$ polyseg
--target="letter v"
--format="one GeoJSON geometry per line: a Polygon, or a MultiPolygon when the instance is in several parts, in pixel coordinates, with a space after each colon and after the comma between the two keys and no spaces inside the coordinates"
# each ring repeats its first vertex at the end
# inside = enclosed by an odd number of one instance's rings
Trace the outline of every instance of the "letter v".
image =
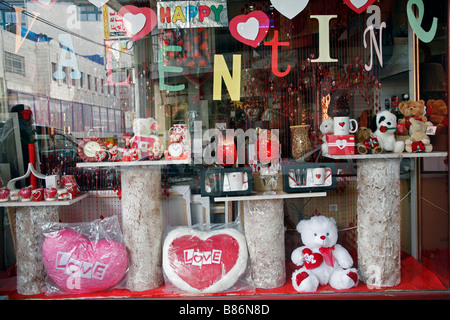
{"type": "Polygon", "coordinates": [[[16,34],[15,49],[15,53],[17,53],[24,41],[30,30],[40,13],[35,12],[31,12],[33,13],[33,19],[30,25],[29,29],[26,30],[26,34],[22,38],[21,35],[21,16],[22,12],[26,9],[17,6],[13,6],[16,12],[16,34]]]}

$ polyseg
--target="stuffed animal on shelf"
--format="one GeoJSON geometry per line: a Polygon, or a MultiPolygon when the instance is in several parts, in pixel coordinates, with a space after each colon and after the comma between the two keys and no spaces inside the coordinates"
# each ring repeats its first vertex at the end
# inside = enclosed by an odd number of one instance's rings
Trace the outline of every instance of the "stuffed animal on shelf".
{"type": "Polygon", "coordinates": [[[428,120],[433,123],[436,127],[437,125],[436,134],[446,133],[448,129],[448,108],[446,102],[441,99],[436,100],[432,99],[427,101],[427,108],[428,120]]]}
{"type": "Polygon", "coordinates": [[[419,152],[430,152],[433,150],[433,146],[431,145],[430,140],[426,132],[428,126],[434,125],[430,122],[424,122],[413,119],[410,119],[411,125],[409,131],[410,136],[405,142],[405,149],[408,153],[419,152]]]}
{"type": "Polygon", "coordinates": [[[365,127],[359,127],[356,133],[355,132],[356,145],[356,149],[359,154],[366,154],[370,151],[373,154],[378,154],[382,152],[383,150],[381,146],[379,145],[378,140],[374,135],[369,128],[365,127]]]}
{"type": "Polygon", "coordinates": [[[133,128],[134,136],[130,139],[131,148],[136,150],[138,154],[139,159],[149,156],[155,142],[159,140],[158,136],[158,132],[159,126],[154,118],[136,118],[133,122],[133,128]]]}
{"type": "Polygon", "coordinates": [[[389,111],[386,110],[379,112],[372,118],[371,129],[377,139],[380,146],[386,151],[397,153],[403,152],[404,148],[404,141],[397,141],[395,136],[395,132],[397,129],[397,119],[395,115],[389,111]]]}
{"type": "Polygon", "coordinates": [[[410,119],[413,118],[420,121],[426,122],[427,118],[424,114],[425,107],[425,103],[423,99],[418,101],[403,101],[399,104],[399,108],[400,112],[404,115],[404,118],[399,120],[398,123],[401,124],[405,124],[406,129],[409,130],[410,125],[410,119]]]}
{"type": "Polygon", "coordinates": [[[323,142],[321,148],[322,148],[322,152],[325,156],[326,155],[328,154],[328,145],[327,138],[326,138],[328,134],[333,134],[334,130],[334,123],[333,118],[326,118],[328,119],[324,119],[320,125],[320,130],[322,134],[322,140],[323,142]]]}
{"type": "Polygon", "coordinates": [[[295,290],[299,292],[315,292],[319,285],[324,285],[329,284],[332,288],[340,290],[349,289],[357,285],[359,279],[357,271],[353,266],[353,260],[347,250],[337,243],[338,237],[338,232],[336,223],[334,218],[322,216],[314,216],[310,219],[306,220],[301,220],[297,226],[297,230],[300,234],[304,246],[298,248],[293,251],[291,255],[292,262],[301,268],[293,272],[291,280],[295,290]]]}

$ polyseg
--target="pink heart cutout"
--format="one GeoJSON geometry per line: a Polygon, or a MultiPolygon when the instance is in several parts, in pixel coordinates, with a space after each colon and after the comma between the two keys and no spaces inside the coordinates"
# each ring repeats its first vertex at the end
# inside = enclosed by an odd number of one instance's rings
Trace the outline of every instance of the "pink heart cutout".
{"type": "Polygon", "coordinates": [[[229,29],[233,37],[237,40],[245,44],[256,48],[263,39],[264,39],[268,32],[270,25],[270,21],[267,15],[262,11],[254,11],[250,13],[245,15],[239,15],[233,18],[229,23],[229,29]],[[249,24],[249,20],[252,21],[251,18],[253,18],[257,20],[259,24],[259,30],[238,30],[238,24],[246,28],[246,23],[250,27],[254,27],[254,24],[249,24]],[[244,31],[249,32],[246,34],[256,34],[256,38],[246,38],[240,34],[244,31]]]}
{"type": "Polygon", "coordinates": [[[169,281],[177,287],[188,292],[195,293],[210,293],[223,291],[231,287],[239,278],[246,269],[248,256],[245,238],[241,233],[233,229],[226,229],[207,232],[197,231],[193,229],[185,227],[180,227],[170,232],[165,239],[163,249],[163,270],[169,281]]]}
{"type": "Polygon", "coordinates": [[[50,233],[46,238],[44,242],[42,251],[44,264],[48,275],[64,292],[79,294],[99,291],[107,289],[118,283],[124,276],[128,266],[127,253],[125,247],[118,242],[110,240],[89,241],[81,234],[73,230],[61,230],[50,233]]]}
{"type": "MultiPolygon", "coordinates": [[[[136,18],[140,19],[142,14],[145,18],[145,22],[142,27],[139,31],[133,34],[126,26],[125,21],[124,22],[124,28],[128,36],[132,41],[136,41],[142,38],[146,35],[151,32],[156,25],[157,21],[157,16],[155,12],[151,9],[147,7],[138,7],[130,5],[125,5],[119,10],[118,15],[124,19],[125,14],[132,14],[128,17],[136,18]]],[[[131,20],[130,23],[134,23],[131,20]]]]}
{"type": "Polygon", "coordinates": [[[363,4],[363,0],[344,0],[344,4],[345,3],[354,11],[359,14],[363,12],[371,5],[376,1],[374,0],[366,0],[366,3],[363,4]],[[355,6],[357,5],[361,5],[359,7],[355,6]]]}

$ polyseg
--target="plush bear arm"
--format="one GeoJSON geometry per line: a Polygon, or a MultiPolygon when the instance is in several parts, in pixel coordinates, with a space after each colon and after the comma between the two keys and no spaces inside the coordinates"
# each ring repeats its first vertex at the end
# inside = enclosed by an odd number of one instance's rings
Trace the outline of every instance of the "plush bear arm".
{"type": "Polygon", "coordinates": [[[352,267],[353,263],[353,259],[345,248],[338,244],[335,245],[335,250],[333,250],[333,255],[340,266],[345,269],[350,268],[352,267]]]}
{"type": "Polygon", "coordinates": [[[291,255],[291,260],[294,264],[298,266],[302,266],[303,265],[303,261],[304,257],[302,251],[307,247],[303,246],[294,250],[291,255]]]}

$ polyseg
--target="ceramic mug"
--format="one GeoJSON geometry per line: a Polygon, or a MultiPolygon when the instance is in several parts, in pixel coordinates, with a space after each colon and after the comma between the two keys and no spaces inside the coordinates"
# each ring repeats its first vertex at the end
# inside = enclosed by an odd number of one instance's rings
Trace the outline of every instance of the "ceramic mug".
{"type": "Polygon", "coordinates": [[[26,188],[21,188],[19,192],[20,196],[20,197],[22,200],[23,201],[31,201],[32,199],[32,191],[31,187],[24,187],[26,188]]]}
{"type": "Polygon", "coordinates": [[[71,199],[75,198],[78,193],[80,192],[79,188],[77,184],[70,183],[66,183],[68,184],[65,184],[65,188],[69,194],[69,196],[71,199]]]}
{"type": "Polygon", "coordinates": [[[44,199],[44,188],[38,188],[33,190],[32,191],[32,200],[35,201],[43,201],[44,199]]]}
{"type": "Polygon", "coordinates": [[[313,184],[316,185],[321,185],[325,184],[325,182],[331,175],[331,170],[330,168],[320,167],[319,168],[315,168],[312,170],[313,178],[313,184]]]}
{"type": "Polygon", "coordinates": [[[228,186],[229,184],[230,191],[235,191],[242,190],[244,185],[244,173],[242,172],[228,172],[230,173],[225,173],[224,177],[228,182],[228,186]]]}
{"type": "Polygon", "coordinates": [[[0,191],[0,202],[4,202],[8,201],[10,197],[10,193],[9,189],[5,188],[1,188],[0,191]]]}
{"type": "Polygon", "coordinates": [[[10,200],[13,201],[18,201],[20,199],[20,195],[19,191],[21,190],[16,189],[14,190],[10,190],[10,200]]]}
{"type": "Polygon", "coordinates": [[[58,190],[56,188],[50,187],[48,187],[44,189],[44,196],[46,201],[54,201],[58,199],[58,190]]]}
{"type": "Polygon", "coordinates": [[[351,119],[347,116],[342,116],[340,117],[334,117],[333,122],[334,120],[334,135],[349,135],[350,133],[354,133],[356,132],[358,128],[358,124],[356,120],[355,119],[351,119]],[[350,126],[352,122],[353,124],[353,129],[350,129],[350,126]]]}
{"type": "Polygon", "coordinates": [[[65,185],[71,183],[77,185],[76,180],[74,175],[64,175],[62,176],[61,177],[61,187],[65,187],[65,185]]]}

